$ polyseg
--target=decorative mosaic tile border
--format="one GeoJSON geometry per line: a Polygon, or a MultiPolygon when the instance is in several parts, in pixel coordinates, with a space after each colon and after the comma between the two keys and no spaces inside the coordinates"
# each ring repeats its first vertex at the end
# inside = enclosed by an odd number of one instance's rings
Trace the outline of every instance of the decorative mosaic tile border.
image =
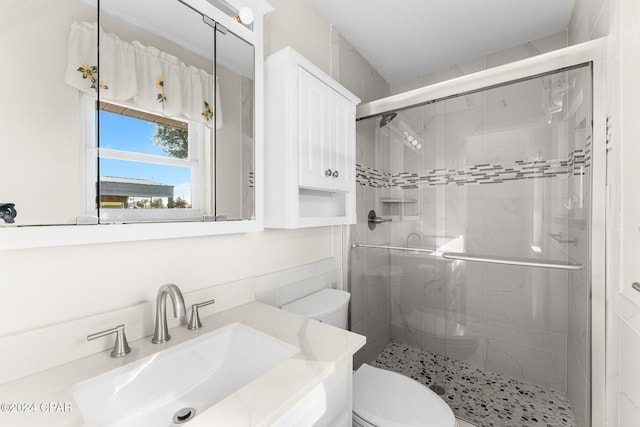
{"type": "Polygon", "coordinates": [[[575,427],[576,423],[567,397],[565,393],[530,383],[499,373],[485,370],[461,361],[427,352],[393,340],[376,358],[370,365],[404,374],[429,387],[438,385],[444,388],[443,398],[452,409],[456,417],[470,422],[480,427],[575,427]]]}
{"type": "Polygon", "coordinates": [[[375,188],[390,188],[391,179],[392,175],[386,172],[383,172],[373,168],[357,164],[356,165],[356,184],[364,185],[375,188]]]}
{"type": "Polygon", "coordinates": [[[434,169],[422,174],[405,172],[392,174],[362,165],[356,164],[356,182],[361,185],[377,188],[389,188],[412,189],[443,185],[495,184],[509,181],[542,178],[550,178],[567,175],[583,175],[586,168],[590,166],[591,154],[590,140],[588,142],[586,148],[575,150],[565,159],[525,161],[519,160],[511,163],[499,164],[478,164],[461,170],[449,169],[434,169]]]}

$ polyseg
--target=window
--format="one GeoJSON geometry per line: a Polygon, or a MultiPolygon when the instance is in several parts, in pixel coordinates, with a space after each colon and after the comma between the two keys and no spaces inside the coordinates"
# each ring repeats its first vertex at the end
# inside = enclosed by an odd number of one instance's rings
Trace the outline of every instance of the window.
{"type": "Polygon", "coordinates": [[[86,95],[83,123],[86,139],[85,180],[83,202],[87,218],[79,218],[77,223],[110,223],[219,220],[242,220],[254,218],[254,189],[252,180],[254,165],[253,96],[254,50],[250,44],[228,32],[219,36],[216,27],[202,22],[202,17],[180,3],[170,3],[176,14],[186,13],[183,21],[191,23],[200,31],[189,35],[189,43],[180,36],[164,38],[170,31],[161,31],[150,36],[148,45],[122,38],[110,30],[127,28],[128,24],[115,17],[101,20],[100,26],[90,22],[76,22],[71,26],[65,83],[86,95]],[[233,70],[216,62],[218,37],[227,41],[223,52],[243,53],[238,60],[230,60],[233,70]],[[223,94],[228,115],[224,122],[222,113],[223,94]],[[99,40],[99,60],[95,57],[99,40]],[[220,91],[219,80],[223,81],[224,90],[220,91]]]}
{"type": "Polygon", "coordinates": [[[93,125],[87,129],[86,172],[86,196],[87,215],[97,217],[100,223],[114,223],[201,220],[210,212],[206,207],[210,202],[204,195],[207,168],[206,153],[210,153],[211,139],[211,130],[202,124],[167,117],[124,104],[107,103],[87,97],[85,104],[93,125]]]}

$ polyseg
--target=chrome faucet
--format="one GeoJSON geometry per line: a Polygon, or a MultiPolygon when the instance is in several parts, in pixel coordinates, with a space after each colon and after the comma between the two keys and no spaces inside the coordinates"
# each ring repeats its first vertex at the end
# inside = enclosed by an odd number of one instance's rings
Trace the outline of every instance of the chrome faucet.
{"type": "Polygon", "coordinates": [[[168,332],[166,308],[166,299],[168,294],[171,297],[175,319],[186,315],[185,303],[181,292],[177,285],[173,284],[167,284],[160,287],[157,294],[156,303],[156,313],[154,334],[151,342],[155,344],[167,342],[171,337],[168,332]]]}

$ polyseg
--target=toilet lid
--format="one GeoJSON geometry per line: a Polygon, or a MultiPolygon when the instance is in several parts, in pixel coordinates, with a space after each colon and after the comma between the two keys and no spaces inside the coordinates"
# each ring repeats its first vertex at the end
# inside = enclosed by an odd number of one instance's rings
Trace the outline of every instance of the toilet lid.
{"type": "Polygon", "coordinates": [[[286,311],[319,320],[324,318],[336,312],[347,304],[350,298],[350,294],[344,291],[335,289],[324,289],[290,303],[283,305],[281,308],[286,311]]]}
{"type": "Polygon", "coordinates": [[[410,378],[400,374],[363,364],[353,375],[353,410],[356,415],[369,423],[379,427],[453,427],[456,421],[452,411],[446,403],[436,394],[425,386],[410,378]]]}

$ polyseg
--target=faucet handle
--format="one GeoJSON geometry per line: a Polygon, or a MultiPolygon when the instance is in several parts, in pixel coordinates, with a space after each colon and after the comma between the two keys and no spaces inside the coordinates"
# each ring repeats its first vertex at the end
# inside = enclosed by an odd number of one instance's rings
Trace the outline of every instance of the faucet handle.
{"type": "Polygon", "coordinates": [[[187,329],[192,330],[196,330],[202,327],[202,324],[200,320],[198,309],[205,306],[215,303],[215,298],[204,302],[192,305],[192,309],[190,321],[188,325],[187,329]]]}
{"type": "Polygon", "coordinates": [[[119,326],[89,335],[87,336],[87,340],[89,341],[115,333],[116,337],[113,348],[111,353],[111,357],[122,357],[131,351],[126,338],[124,325],[119,325],[119,326]]]}

